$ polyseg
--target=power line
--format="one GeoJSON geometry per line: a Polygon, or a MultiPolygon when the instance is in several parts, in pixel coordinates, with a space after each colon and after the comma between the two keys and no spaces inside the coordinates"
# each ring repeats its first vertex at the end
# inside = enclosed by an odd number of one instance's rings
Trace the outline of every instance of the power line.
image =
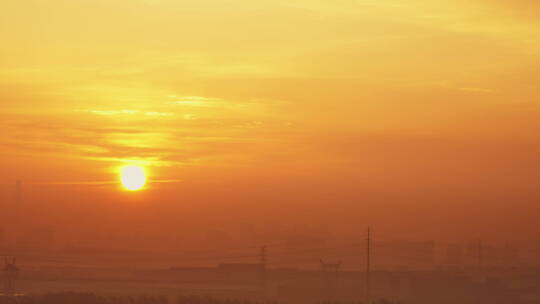
{"type": "Polygon", "coordinates": [[[323,247],[311,248],[296,250],[281,252],[280,252],[276,254],[277,256],[282,255],[287,255],[299,253],[299,254],[306,253],[316,252],[318,253],[322,252],[335,250],[340,249],[346,249],[361,246],[363,246],[363,244],[358,244],[354,243],[349,245],[333,247],[323,247]]]}
{"type": "Polygon", "coordinates": [[[213,260],[232,259],[251,258],[256,258],[259,256],[255,255],[246,255],[242,256],[222,256],[210,257],[192,258],[184,259],[182,260],[193,261],[198,261],[213,260]]]}

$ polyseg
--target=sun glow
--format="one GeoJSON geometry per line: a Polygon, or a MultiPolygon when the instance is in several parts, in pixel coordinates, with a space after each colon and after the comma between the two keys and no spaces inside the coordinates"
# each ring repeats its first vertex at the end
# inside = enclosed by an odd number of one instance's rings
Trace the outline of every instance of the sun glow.
{"type": "Polygon", "coordinates": [[[121,168],[120,172],[120,176],[121,182],[124,188],[130,191],[134,191],[142,189],[146,183],[146,175],[144,170],[141,166],[131,165],[127,166],[121,168]]]}

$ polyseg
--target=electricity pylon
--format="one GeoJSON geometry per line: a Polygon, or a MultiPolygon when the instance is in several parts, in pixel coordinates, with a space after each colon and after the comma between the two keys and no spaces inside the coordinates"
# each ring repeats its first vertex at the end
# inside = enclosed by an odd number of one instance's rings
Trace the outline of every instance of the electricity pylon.
{"type": "Polygon", "coordinates": [[[13,257],[10,262],[9,260],[6,256],[5,261],[5,263],[3,271],[4,271],[4,285],[3,287],[4,295],[9,296],[14,295],[15,293],[15,283],[18,276],[19,270],[19,269],[16,265],[16,259],[17,258],[13,257]]]}

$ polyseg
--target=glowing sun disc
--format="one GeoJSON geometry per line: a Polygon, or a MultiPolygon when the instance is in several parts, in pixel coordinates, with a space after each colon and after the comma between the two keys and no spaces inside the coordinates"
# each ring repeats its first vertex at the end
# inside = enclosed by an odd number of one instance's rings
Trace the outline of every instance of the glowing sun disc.
{"type": "Polygon", "coordinates": [[[146,182],[146,175],[142,167],[131,165],[121,168],[120,176],[121,182],[124,188],[128,190],[133,191],[139,190],[145,186],[146,182]]]}

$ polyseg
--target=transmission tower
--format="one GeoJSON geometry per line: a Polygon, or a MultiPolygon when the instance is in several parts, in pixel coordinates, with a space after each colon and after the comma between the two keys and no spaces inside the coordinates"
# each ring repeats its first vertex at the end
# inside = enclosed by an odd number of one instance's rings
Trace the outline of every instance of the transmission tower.
{"type": "Polygon", "coordinates": [[[267,277],[266,276],[266,268],[267,250],[266,252],[267,246],[261,246],[260,249],[260,276],[261,292],[263,296],[266,294],[267,277]]]}
{"type": "Polygon", "coordinates": [[[10,262],[6,256],[5,259],[5,263],[3,271],[4,271],[4,284],[3,289],[4,295],[9,296],[14,295],[15,293],[15,283],[18,276],[19,270],[19,269],[16,265],[16,259],[17,258],[13,257],[10,262]]]}
{"type": "Polygon", "coordinates": [[[326,285],[327,291],[328,300],[336,300],[332,298],[337,295],[337,291],[339,276],[339,271],[341,267],[341,261],[334,263],[325,263],[321,258],[320,265],[323,277],[326,285]]]}

